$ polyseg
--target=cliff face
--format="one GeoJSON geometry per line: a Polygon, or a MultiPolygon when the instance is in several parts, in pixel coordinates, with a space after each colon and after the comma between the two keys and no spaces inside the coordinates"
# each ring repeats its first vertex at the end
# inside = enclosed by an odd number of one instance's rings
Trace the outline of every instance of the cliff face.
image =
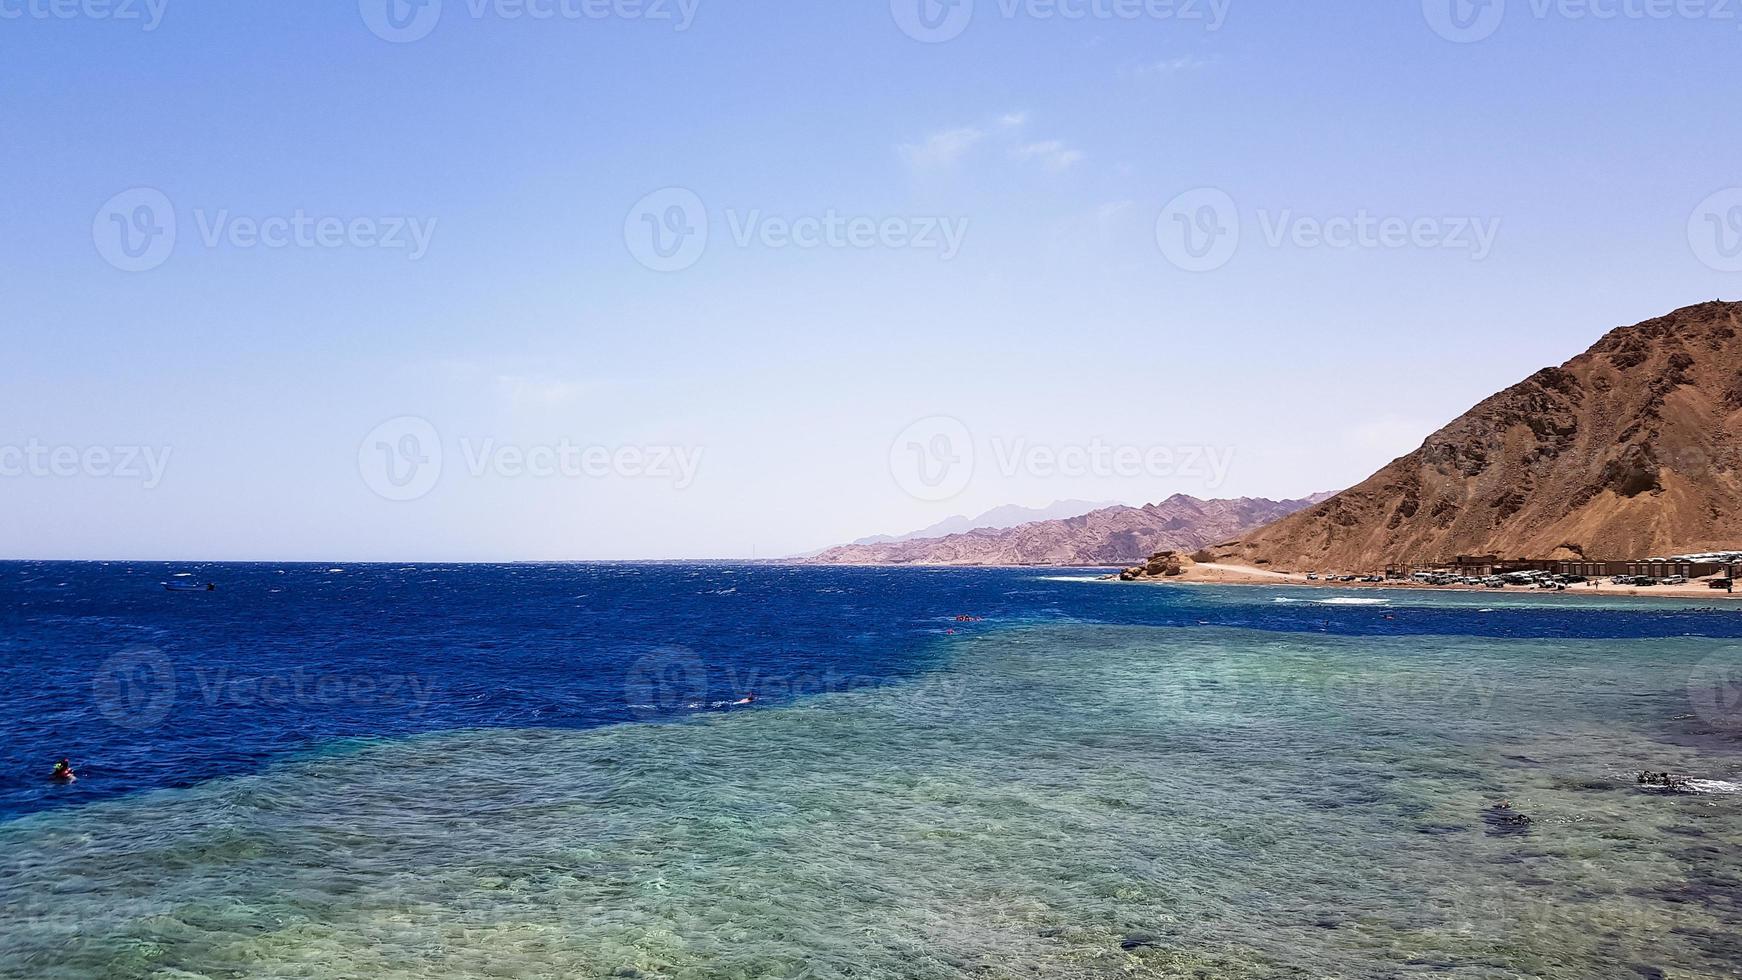
{"type": "Polygon", "coordinates": [[[812,558],[813,563],[842,564],[1019,565],[1118,565],[1141,560],[1162,549],[1193,551],[1228,539],[1294,512],[1320,498],[1292,501],[1246,498],[1235,500],[1203,500],[1178,494],[1161,503],[1138,508],[1118,506],[1067,519],[1035,522],[1004,530],[982,529],[940,538],[834,548],[812,558]]]}
{"type": "Polygon", "coordinates": [[[1518,558],[1585,557],[1618,560],[1742,546],[1742,304],[1714,301],[1611,332],[1587,352],[1557,368],[1548,368],[1486,400],[1432,436],[1419,448],[1348,491],[1216,550],[1218,560],[1286,569],[1375,570],[1390,562],[1430,562],[1464,553],[1518,558]]]}

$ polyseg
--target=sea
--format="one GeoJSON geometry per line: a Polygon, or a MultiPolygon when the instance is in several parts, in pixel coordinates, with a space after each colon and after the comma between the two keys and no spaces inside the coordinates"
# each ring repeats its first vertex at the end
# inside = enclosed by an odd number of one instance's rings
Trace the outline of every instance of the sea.
{"type": "Polygon", "coordinates": [[[1742,605],[1614,596],[1125,584],[1101,580],[1105,570],[831,568],[753,564],[298,565],[291,564],[0,563],[0,978],[209,978],[1193,978],[1709,978],[1742,976],[1742,605]],[[69,785],[48,778],[63,756],[79,776],[69,785]],[[1676,776],[1672,787],[1639,781],[1642,771],[1676,776]]]}

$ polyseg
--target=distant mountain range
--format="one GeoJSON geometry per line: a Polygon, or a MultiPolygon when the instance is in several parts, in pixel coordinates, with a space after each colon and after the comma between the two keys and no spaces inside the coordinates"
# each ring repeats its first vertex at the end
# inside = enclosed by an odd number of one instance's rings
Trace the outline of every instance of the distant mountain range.
{"type": "Polygon", "coordinates": [[[1093,502],[1078,500],[1064,500],[1042,507],[1027,507],[1016,505],[1005,505],[986,512],[976,517],[954,516],[920,530],[901,535],[877,535],[855,540],[852,545],[873,545],[895,543],[920,539],[939,538],[980,529],[1006,529],[1029,523],[1070,518],[1117,505],[1111,502],[1093,502]]]}
{"type": "Polygon", "coordinates": [[[1220,561],[1285,570],[1375,570],[1393,562],[1433,563],[1463,554],[1509,558],[1625,560],[1742,548],[1742,303],[1710,302],[1610,332],[1585,354],[1540,372],[1484,401],[1365,482],[1215,552],[1220,561]]]}
{"type": "Polygon", "coordinates": [[[935,537],[853,544],[826,550],[808,559],[813,563],[855,565],[1041,565],[1064,566],[1115,565],[1139,561],[1160,550],[1192,551],[1227,541],[1325,499],[1327,494],[1289,502],[1247,497],[1235,500],[1205,500],[1178,494],[1165,501],[1139,508],[1117,505],[1066,518],[1035,521],[1004,528],[986,527],[935,537]]]}

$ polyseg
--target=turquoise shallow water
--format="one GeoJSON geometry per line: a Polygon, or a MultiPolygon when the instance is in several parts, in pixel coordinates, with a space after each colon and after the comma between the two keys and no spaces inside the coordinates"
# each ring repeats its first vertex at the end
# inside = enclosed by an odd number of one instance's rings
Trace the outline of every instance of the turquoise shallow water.
{"type": "Polygon", "coordinates": [[[946,641],[949,666],[905,680],[754,712],[583,730],[475,730],[342,746],[245,775],[0,824],[0,976],[40,978],[349,977],[1469,977],[1726,977],[1742,967],[1742,795],[1658,796],[1634,785],[1641,768],[1740,782],[1733,645],[1714,639],[1586,640],[1305,635],[1218,628],[1182,629],[1066,624],[1017,628],[946,641]],[[1490,808],[1503,799],[1532,822],[1504,824],[1490,808]]]}

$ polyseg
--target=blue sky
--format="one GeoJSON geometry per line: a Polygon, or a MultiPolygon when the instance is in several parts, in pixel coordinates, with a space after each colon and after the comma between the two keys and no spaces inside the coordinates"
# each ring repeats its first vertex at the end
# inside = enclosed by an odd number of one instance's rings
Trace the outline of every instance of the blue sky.
{"type": "Polygon", "coordinates": [[[1492,391],[1582,351],[1606,329],[1742,290],[1742,138],[1732,125],[1742,20],[1734,5],[1510,2],[1449,12],[1436,0],[1380,5],[977,0],[919,21],[914,0],[857,4],[554,2],[450,0],[388,22],[383,0],[288,3],[0,0],[0,173],[6,174],[0,489],[8,508],[5,557],[457,560],[775,556],[1010,503],[1306,493],[1353,484],[1492,391]]]}

